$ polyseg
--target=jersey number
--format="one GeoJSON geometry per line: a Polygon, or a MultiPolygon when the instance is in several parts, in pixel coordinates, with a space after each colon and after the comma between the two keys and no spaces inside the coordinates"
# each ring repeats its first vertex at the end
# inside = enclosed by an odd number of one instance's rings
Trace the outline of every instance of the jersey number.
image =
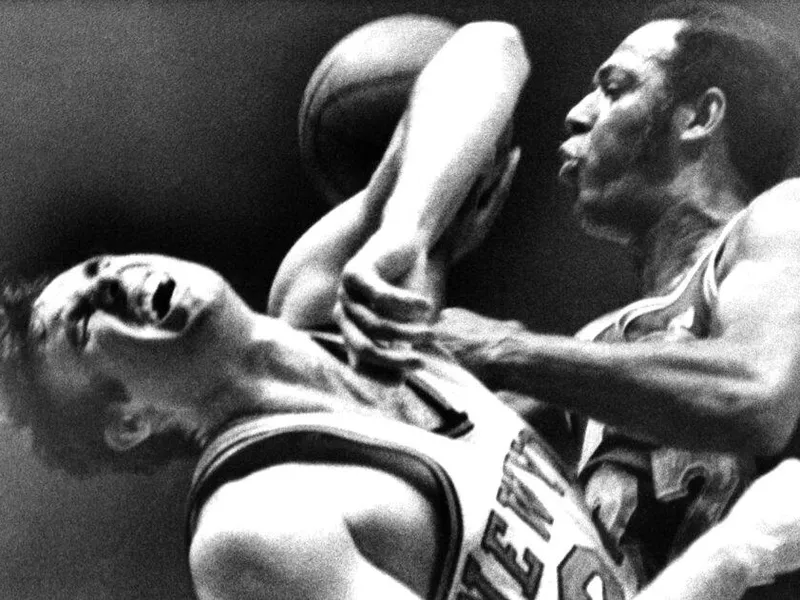
{"type": "Polygon", "coordinates": [[[607,566],[594,551],[584,547],[574,546],[558,567],[559,598],[563,600],[624,600],[625,596],[622,588],[607,566]]]}
{"type": "Polygon", "coordinates": [[[696,452],[665,448],[654,450],[652,458],[654,491],[657,499],[663,502],[669,502],[689,496],[692,492],[692,482],[699,482],[699,488],[694,494],[680,526],[675,535],[671,551],[673,557],[681,552],[695,539],[717,521],[743,489],[752,466],[743,459],[734,455],[711,452],[696,452]]]}
{"type": "MultiPolygon", "coordinates": [[[[558,600],[625,600],[625,595],[621,586],[609,568],[593,550],[579,546],[574,546],[558,566],[558,600]]],[[[458,593],[457,600],[508,600],[503,593],[496,589],[484,574],[478,561],[472,556],[468,556],[461,582],[469,590],[458,593]]],[[[534,600],[538,593],[538,575],[535,586],[523,589],[521,597],[527,600],[534,600]]]]}

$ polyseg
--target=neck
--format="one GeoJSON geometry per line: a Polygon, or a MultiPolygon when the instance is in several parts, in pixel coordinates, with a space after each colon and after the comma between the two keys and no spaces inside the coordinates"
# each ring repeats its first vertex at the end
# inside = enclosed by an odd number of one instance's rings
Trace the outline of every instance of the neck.
{"type": "Polygon", "coordinates": [[[228,383],[214,393],[214,397],[200,403],[203,413],[199,418],[201,439],[205,439],[235,418],[257,415],[315,412],[342,412],[385,417],[431,430],[443,423],[440,415],[399,380],[388,381],[357,372],[324,349],[305,332],[296,330],[281,321],[260,316],[251,338],[244,343],[240,353],[229,367],[228,383]]]}
{"type": "Polygon", "coordinates": [[[716,239],[720,231],[731,218],[746,206],[750,193],[739,177],[726,173],[730,177],[713,180],[707,176],[708,170],[694,169],[675,180],[681,183],[672,186],[666,193],[669,197],[661,204],[666,207],[652,225],[630,244],[631,256],[640,279],[640,291],[643,296],[665,294],[676,286],[688,269],[692,267],[702,254],[716,239]]]}

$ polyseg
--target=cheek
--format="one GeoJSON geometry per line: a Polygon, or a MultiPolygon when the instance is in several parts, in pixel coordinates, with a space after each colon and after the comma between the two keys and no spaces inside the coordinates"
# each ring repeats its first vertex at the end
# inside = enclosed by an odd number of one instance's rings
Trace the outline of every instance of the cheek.
{"type": "Polygon", "coordinates": [[[188,385],[211,368],[200,347],[191,339],[147,341],[120,336],[111,331],[104,331],[95,336],[90,350],[99,368],[104,374],[129,386],[145,385],[149,387],[156,384],[168,387],[178,385],[188,385]]]}
{"type": "Polygon", "coordinates": [[[41,380],[49,389],[56,390],[65,396],[74,396],[85,392],[91,385],[97,375],[96,371],[90,367],[89,362],[85,357],[77,355],[72,348],[65,348],[57,344],[51,344],[44,348],[43,355],[38,367],[41,380]]]}
{"type": "Polygon", "coordinates": [[[642,154],[653,122],[648,111],[620,108],[610,111],[603,119],[598,121],[590,133],[591,137],[589,162],[594,165],[598,174],[615,173],[628,168],[635,163],[642,154]]]}
{"type": "Polygon", "coordinates": [[[174,354],[159,346],[139,343],[133,343],[129,340],[121,339],[117,337],[100,334],[92,341],[94,342],[88,350],[101,369],[113,376],[118,377],[122,374],[145,376],[154,376],[174,368],[174,354]]]}

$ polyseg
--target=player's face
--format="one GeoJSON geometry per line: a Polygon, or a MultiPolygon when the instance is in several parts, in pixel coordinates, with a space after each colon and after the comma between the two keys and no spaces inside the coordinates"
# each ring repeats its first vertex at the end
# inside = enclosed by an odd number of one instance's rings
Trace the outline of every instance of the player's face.
{"type": "Polygon", "coordinates": [[[591,233],[619,241],[627,241],[649,225],[661,209],[659,202],[665,195],[660,193],[674,175],[675,160],[673,151],[672,114],[663,62],[671,56],[676,46],[675,36],[681,26],[681,21],[668,20],[649,23],[631,34],[598,69],[594,77],[593,88],[566,116],[566,125],[569,137],[561,148],[563,163],[560,173],[561,181],[576,191],[575,210],[585,229],[591,233]]]}
{"type": "Polygon", "coordinates": [[[213,386],[221,375],[224,355],[237,340],[246,338],[250,310],[217,273],[199,265],[156,255],[99,256],[62,273],[48,285],[35,302],[31,329],[41,383],[64,400],[92,391],[92,387],[112,381],[122,384],[132,400],[178,404],[203,395],[204,390],[213,386]]]}

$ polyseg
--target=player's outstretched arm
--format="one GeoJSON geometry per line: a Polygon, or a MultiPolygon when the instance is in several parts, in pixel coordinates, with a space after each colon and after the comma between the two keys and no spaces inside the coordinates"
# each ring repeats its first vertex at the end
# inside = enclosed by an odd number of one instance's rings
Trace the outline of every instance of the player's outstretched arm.
{"type": "Polygon", "coordinates": [[[671,564],[641,593],[635,600],[704,600],[710,598],[721,600],[739,600],[749,588],[770,583],[776,576],[800,569],[800,509],[794,492],[800,479],[800,461],[788,458],[772,471],[755,481],[735,505],[727,517],[688,548],[686,552],[671,564]]]}
{"type": "Polygon", "coordinates": [[[268,311],[298,327],[315,327],[330,323],[338,292],[337,320],[357,354],[399,366],[409,366],[415,362],[413,353],[389,349],[371,341],[375,338],[419,341],[431,337],[426,321],[441,302],[443,275],[450,257],[478,245],[504,201],[519,159],[519,150],[506,148],[512,115],[528,72],[528,60],[518,30],[505,23],[488,22],[465,25],[453,35],[419,75],[407,111],[366,190],[331,211],[298,241],[284,260],[272,285],[268,311]],[[464,206],[466,197],[475,201],[475,206],[464,206]]]}
{"type": "Polygon", "coordinates": [[[416,340],[407,336],[402,324],[426,322],[434,315],[441,299],[441,286],[430,295],[430,277],[441,279],[449,261],[464,248],[478,244],[506,197],[519,157],[519,151],[503,147],[529,68],[524,46],[517,30],[506,23],[472,23],[460,29],[431,61],[419,77],[411,97],[395,184],[381,212],[379,227],[344,268],[335,317],[354,353],[364,360],[396,364],[396,353],[375,340],[416,340]]]}
{"type": "Polygon", "coordinates": [[[588,342],[564,336],[538,334],[518,327],[500,327],[470,312],[445,310],[436,326],[437,340],[452,351],[458,360],[488,384],[538,398],[667,445],[774,456],[791,443],[800,415],[797,390],[800,386],[800,208],[800,181],[787,181],[754,200],[744,217],[732,229],[717,266],[718,293],[709,320],[709,336],[679,343],[651,338],[631,345],[588,342]]]}

